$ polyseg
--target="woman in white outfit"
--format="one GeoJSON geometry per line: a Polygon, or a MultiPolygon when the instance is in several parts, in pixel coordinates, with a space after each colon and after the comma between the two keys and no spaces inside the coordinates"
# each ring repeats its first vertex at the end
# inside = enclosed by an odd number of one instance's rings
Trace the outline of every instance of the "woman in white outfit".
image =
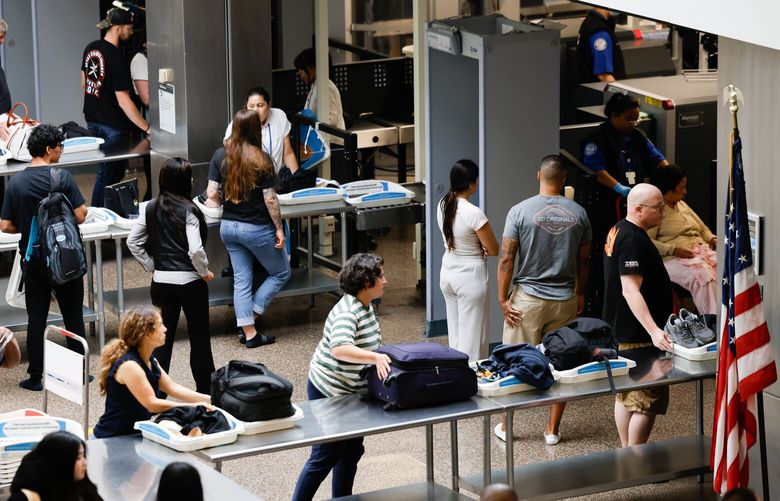
{"type": "Polygon", "coordinates": [[[440,202],[436,217],[445,242],[445,250],[440,273],[440,286],[446,303],[449,346],[469,355],[470,362],[487,357],[488,342],[486,325],[488,274],[486,256],[497,256],[498,244],[487,218],[482,210],[468,201],[468,197],[477,191],[479,169],[473,161],[463,159],[454,164],[450,173],[451,188],[440,202]]]}

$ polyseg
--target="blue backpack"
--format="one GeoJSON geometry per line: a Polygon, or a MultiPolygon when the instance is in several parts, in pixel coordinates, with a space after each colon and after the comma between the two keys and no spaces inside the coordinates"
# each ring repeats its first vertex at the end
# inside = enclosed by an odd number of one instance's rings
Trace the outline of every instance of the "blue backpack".
{"type": "Polygon", "coordinates": [[[67,197],[60,191],[62,174],[60,168],[50,168],[51,184],[49,195],[40,201],[31,222],[31,230],[24,261],[29,262],[31,258],[38,258],[47,266],[50,282],[60,285],[82,277],[87,273],[87,262],[82,239],[73,208],[67,197]]]}

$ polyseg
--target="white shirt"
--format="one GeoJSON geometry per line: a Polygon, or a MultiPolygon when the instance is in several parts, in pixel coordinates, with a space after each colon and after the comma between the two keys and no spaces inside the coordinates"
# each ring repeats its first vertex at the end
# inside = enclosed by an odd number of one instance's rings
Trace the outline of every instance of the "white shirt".
{"type": "MultiPolygon", "coordinates": [[[[277,173],[284,164],[284,139],[291,133],[291,125],[286,115],[282,110],[275,108],[270,108],[266,122],[263,126],[262,131],[262,140],[263,150],[270,155],[273,160],[275,169],[277,173]]],[[[224,139],[226,141],[230,136],[232,132],[232,120],[226,128],[224,139]]]]}
{"type": "MultiPolygon", "coordinates": [[[[345,124],[343,116],[343,111],[340,93],[334,82],[331,80],[328,81],[329,95],[329,120],[320,120],[340,129],[345,129],[345,124]]],[[[310,88],[304,108],[309,109],[317,113],[317,86],[315,81],[310,88]]]]}
{"type": "Polygon", "coordinates": [[[443,237],[446,251],[458,256],[471,257],[483,257],[483,253],[481,244],[476,232],[488,222],[488,219],[482,210],[465,199],[459,198],[456,214],[452,225],[454,250],[448,250],[447,245],[446,238],[443,231],[443,206],[439,202],[439,210],[437,210],[437,217],[438,225],[443,237]]]}
{"type": "Polygon", "coordinates": [[[130,68],[131,78],[133,82],[133,87],[137,95],[138,92],[135,84],[135,80],[144,80],[148,81],[148,62],[147,58],[143,53],[139,52],[131,59],[130,68]]]}

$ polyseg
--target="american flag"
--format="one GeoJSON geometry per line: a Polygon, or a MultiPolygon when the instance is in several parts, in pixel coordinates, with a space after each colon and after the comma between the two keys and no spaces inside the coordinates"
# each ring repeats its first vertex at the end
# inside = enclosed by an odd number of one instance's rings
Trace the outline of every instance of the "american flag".
{"type": "Polygon", "coordinates": [[[757,440],[757,394],[776,381],[777,376],[770,337],[763,310],[761,291],[756,279],[751,252],[740,138],[736,130],[731,134],[730,178],[726,204],[721,323],[721,336],[710,465],[714,473],[713,484],[715,492],[722,494],[738,486],[747,487],[749,478],[748,450],[757,440]]]}

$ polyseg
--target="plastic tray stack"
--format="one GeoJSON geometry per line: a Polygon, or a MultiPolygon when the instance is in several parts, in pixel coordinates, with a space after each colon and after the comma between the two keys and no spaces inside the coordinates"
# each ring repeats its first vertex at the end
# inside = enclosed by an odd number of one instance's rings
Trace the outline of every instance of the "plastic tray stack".
{"type": "Polygon", "coordinates": [[[12,482],[24,456],[30,452],[46,434],[55,431],[63,430],[71,432],[83,439],[84,435],[82,426],[78,423],[68,419],[53,417],[34,409],[21,409],[0,415],[0,485],[7,485],[12,482]]]}

